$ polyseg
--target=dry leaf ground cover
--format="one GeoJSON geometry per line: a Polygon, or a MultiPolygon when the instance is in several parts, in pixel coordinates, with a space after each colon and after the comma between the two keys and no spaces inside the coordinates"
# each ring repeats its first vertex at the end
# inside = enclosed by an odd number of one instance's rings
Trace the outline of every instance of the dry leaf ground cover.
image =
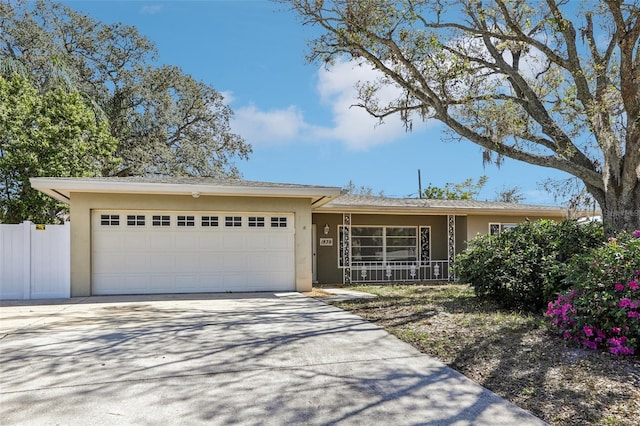
{"type": "MultiPolygon", "coordinates": [[[[330,303],[360,316],[384,328],[399,338],[441,361],[489,389],[553,425],[640,425],[640,357],[616,357],[607,353],[584,350],[566,343],[548,332],[542,315],[515,313],[501,310],[489,302],[478,301],[470,286],[446,283],[437,285],[388,285],[353,287],[353,289],[379,295],[374,299],[330,303]]],[[[315,296],[323,297],[319,291],[315,296]]]]}

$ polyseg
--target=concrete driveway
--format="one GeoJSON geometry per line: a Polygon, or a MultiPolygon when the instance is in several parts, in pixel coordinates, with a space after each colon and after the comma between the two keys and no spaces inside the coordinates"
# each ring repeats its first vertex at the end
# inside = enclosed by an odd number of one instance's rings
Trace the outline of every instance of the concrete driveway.
{"type": "Polygon", "coordinates": [[[246,294],[124,297],[96,297],[53,303],[5,303],[0,309],[0,424],[59,425],[169,424],[280,425],[298,424],[489,425],[541,425],[541,421],[360,318],[297,293],[246,294]]]}

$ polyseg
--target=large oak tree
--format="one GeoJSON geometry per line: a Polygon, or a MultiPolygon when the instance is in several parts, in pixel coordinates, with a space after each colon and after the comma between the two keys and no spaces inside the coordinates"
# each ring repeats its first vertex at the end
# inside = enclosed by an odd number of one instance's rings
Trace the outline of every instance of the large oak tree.
{"type": "Polygon", "coordinates": [[[102,175],[193,175],[223,177],[240,175],[233,160],[247,158],[252,148],[239,136],[231,132],[229,121],[233,111],[223,102],[223,96],[212,87],[183,72],[177,67],[157,63],[155,43],[139,33],[135,27],[116,23],[110,24],[100,22],[63,4],[51,1],[0,0],[0,59],[8,59],[22,64],[39,91],[54,85],[51,80],[61,76],[72,86],[90,100],[98,112],[104,115],[118,144],[115,156],[122,160],[119,167],[107,167],[102,171],[102,175]]]}
{"type": "Polygon", "coordinates": [[[318,27],[322,34],[311,42],[310,59],[328,63],[345,57],[380,70],[381,79],[359,83],[359,105],[379,119],[398,113],[410,129],[412,120],[439,119],[455,135],[480,145],[485,150],[485,160],[497,160],[507,157],[537,165],[561,170],[580,179],[602,208],[608,234],[625,229],[640,229],[640,5],[638,1],[606,0],[601,1],[553,0],[288,0],[305,23],[318,27]],[[398,87],[399,96],[390,103],[382,103],[377,96],[378,89],[391,85],[398,87]]]}

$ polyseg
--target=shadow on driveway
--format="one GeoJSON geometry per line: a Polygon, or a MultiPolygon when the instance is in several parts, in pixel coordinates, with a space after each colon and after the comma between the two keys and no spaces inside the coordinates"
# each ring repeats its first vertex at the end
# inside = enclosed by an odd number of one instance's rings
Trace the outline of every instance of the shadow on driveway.
{"type": "Polygon", "coordinates": [[[95,297],[55,304],[14,303],[0,307],[0,424],[17,424],[275,424],[514,425],[538,425],[544,423],[361,318],[296,293],[255,293],[250,294],[95,297]]]}

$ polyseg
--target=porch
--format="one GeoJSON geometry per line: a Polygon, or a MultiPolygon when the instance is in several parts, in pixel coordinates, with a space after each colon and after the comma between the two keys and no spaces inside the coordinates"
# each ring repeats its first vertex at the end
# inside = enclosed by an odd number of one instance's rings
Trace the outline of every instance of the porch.
{"type": "Polygon", "coordinates": [[[466,217],[443,214],[411,214],[407,215],[366,213],[313,213],[314,230],[313,277],[316,284],[380,283],[387,282],[410,282],[454,280],[452,265],[456,254],[463,250],[466,237],[466,217]]]}
{"type": "Polygon", "coordinates": [[[407,261],[395,262],[353,262],[349,268],[345,268],[345,272],[349,277],[349,282],[354,283],[398,282],[412,282],[452,280],[454,275],[450,274],[449,261],[445,260],[434,260],[436,261],[418,262],[407,261]]]}

